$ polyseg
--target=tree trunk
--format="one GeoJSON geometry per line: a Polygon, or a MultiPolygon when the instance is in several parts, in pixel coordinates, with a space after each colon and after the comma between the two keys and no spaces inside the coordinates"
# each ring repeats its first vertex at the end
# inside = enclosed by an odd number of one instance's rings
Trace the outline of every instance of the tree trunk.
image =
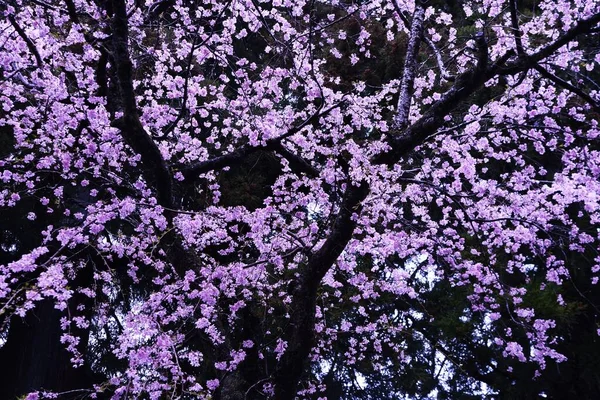
{"type": "MultiPolygon", "coordinates": [[[[15,317],[11,320],[7,340],[0,350],[0,399],[11,400],[30,392],[44,389],[49,391],[60,392],[83,388],[91,388],[92,383],[92,373],[85,367],[73,368],[70,361],[71,355],[60,342],[62,332],[60,326],[61,313],[54,308],[53,300],[44,300],[24,318],[15,317]]],[[[81,396],[81,392],[70,397],[66,396],[60,399],[72,398],[76,395],[81,396]]]]}

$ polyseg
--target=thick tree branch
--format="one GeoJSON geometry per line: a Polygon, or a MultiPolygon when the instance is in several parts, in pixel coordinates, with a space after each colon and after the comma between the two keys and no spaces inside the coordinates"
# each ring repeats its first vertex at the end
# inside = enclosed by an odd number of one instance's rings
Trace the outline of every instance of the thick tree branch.
{"type": "Polygon", "coordinates": [[[76,7],[73,1],[74,0],[65,0],[66,5],[67,7],[67,11],[72,22],[78,24],[80,23],[76,7]]]}
{"type": "Polygon", "coordinates": [[[108,92],[108,79],[107,75],[108,55],[107,51],[102,47],[99,48],[100,56],[98,60],[95,72],[95,80],[98,86],[97,95],[100,96],[106,96],[108,92]]]}
{"type": "Polygon", "coordinates": [[[534,65],[551,56],[562,47],[575,39],[579,36],[585,34],[590,33],[600,21],[600,13],[598,13],[587,19],[581,20],[551,43],[545,46],[533,54],[519,58],[516,60],[508,63],[497,71],[498,74],[503,75],[511,75],[531,69],[534,65]]]}
{"type": "Polygon", "coordinates": [[[175,0],[159,0],[148,7],[144,20],[147,24],[153,21],[175,4],[175,0]]]}
{"type": "Polygon", "coordinates": [[[554,53],[559,49],[575,39],[578,36],[586,33],[600,23],[600,13],[598,13],[587,19],[579,21],[577,24],[562,35],[556,40],[529,57],[533,61],[540,61],[548,57],[554,53]]]}
{"type": "Polygon", "coordinates": [[[128,21],[125,0],[113,0],[112,41],[112,55],[116,70],[117,80],[123,108],[123,117],[114,124],[121,129],[124,138],[134,151],[140,154],[144,168],[144,174],[147,180],[153,183],[157,191],[159,203],[166,207],[173,208],[172,177],[170,169],[161,154],[156,144],[146,132],[139,119],[133,86],[132,65],[130,58],[128,46],[128,21]]]}
{"type": "Polygon", "coordinates": [[[412,92],[417,65],[416,59],[419,51],[420,44],[422,39],[425,9],[421,1],[416,2],[411,25],[409,42],[407,48],[405,61],[403,69],[401,85],[396,114],[394,118],[393,127],[400,130],[407,125],[412,96],[412,92]]]}
{"type": "Polygon", "coordinates": [[[306,160],[300,156],[293,153],[280,143],[276,143],[274,146],[274,151],[275,151],[288,161],[291,170],[297,173],[303,173],[310,177],[314,178],[319,176],[319,171],[315,168],[306,160]]]}
{"type": "Polygon", "coordinates": [[[208,160],[181,167],[179,170],[186,179],[192,180],[197,179],[198,175],[206,173],[214,170],[218,170],[228,166],[234,165],[255,151],[264,150],[266,148],[245,146],[230,153],[212,158],[208,160]]]}
{"type": "Polygon", "coordinates": [[[44,63],[35,45],[31,40],[26,34],[24,30],[20,27],[12,15],[9,15],[8,18],[9,21],[17,33],[25,42],[28,48],[34,57],[36,61],[37,66],[40,67],[44,63]]]}
{"type": "MultiPolygon", "coordinates": [[[[422,39],[434,54],[438,68],[440,71],[441,77],[449,81],[453,81],[455,79],[447,70],[441,53],[432,39],[423,32],[423,36],[422,39]]],[[[398,0],[391,0],[392,4],[395,10],[399,17],[406,26],[412,26],[408,19],[403,13],[400,7],[399,8],[398,0]]]]}
{"type": "Polygon", "coordinates": [[[478,63],[474,68],[458,76],[452,88],[442,95],[440,99],[432,105],[422,117],[408,128],[391,132],[390,137],[391,151],[376,157],[371,161],[376,164],[386,164],[391,165],[397,163],[400,159],[426,140],[430,136],[444,123],[444,118],[465,99],[481,87],[485,81],[491,78],[498,66],[506,60],[502,58],[495,63],[493,67],[487,69],[488,52],[485,38],[481,32],[475,37],[478,48],[478,63]]]}
{"type": "Polygon", "coordinates": [[[336,108],[340,106],[341,101],[322,111],[320,107],[314,114],[298,125],[291,128],[284,134],[276,138],[268,140],[264,146],[251,146],[247,145],[230,153],[212,158],[208,160],[195,163],[178,168],[186,179],[193,180],[197,179],[200,174],[219,169],[236,164],[252,153],[263,150],[272,150],[277,152],[283,156],[290,162],[290,166],[294,171],[304,173],[310,176],[318,176],[318,171],[305,160],[299,156],[291,153],[281,145],[282,140],[290,137],[301,131],[305,127],[317,121],[328,114],[336,108]]]}
{"type": "Polygon", "coordinates": [[[522,38],[522,34],[519,25],[518,19],[517,0],[509,0],[509,4],[511,20],[512,29],[515,40],[517,52],[518,56],[526,55],[523,47],[522,38]]]}
{"type": "Polygon", "coordinates": [[[183,167],[180,171],[186,179],[194,180],[201,174],[220,169],[237,164],[250,155],[258,151],[266,150],[267,151],[271,150],[276,152],[288,160],[290,167],[294,172],[307,174],[309,176],[314,177],[318,176],[318,171],[307,161],[300,156],[293,153],[282,145],[279,141],[271,141],[265,146],[254,147],[252,146],[245,146],[231,153],[213,158],[204,162],[196,164],[190,167],[183,167]]]}
{"type": "MultiPolygon", "coordinates": [[[[357,186],[349,185],[329,235],[320,249],[311,255],[306,265],[301,269],[296,288],[293,292],[290,307],[290,323],[286,336],[288,347],[276,369],[275,380],[275,399],[288,399],[294,397],[300,376],[305,369],[305,365],[314,339],[314,324],[317,289],[322,279],[336,261],[352,238],[356,225],[355,216],[360,215],[361,205],[366,198],[370,189],[368,183],[364,181],[357,186]]],[[[449,92],[428,111],[429,116],[426,120],[421,119],[421,126],[403,131],[396,138],[395,149],[392,153],[395,162],[417,145],[419,141],[426,137],[443,123],[443,116],[457,106],[459,102],[485,82],[485,74],[487,63],[487,46],[483,35],[476,37],[480,55],[478,65],[467,74],[463,74],[449,92]]],[[[420,17],[416,15],[413,21],[415,34],[422,35],[416,27],[423,24],[418,22],[420,17]]]]}
{"type": "Polygon", "coordinates": [[[597,101],[587,94],[567,81],[562,79],[555,75],[550,72],[538,64],[536,64],[532,67],[537,71],[545,78],[551,81],[558,86],[571,92],[575,94],[581,98],[591,106],[594,111],[600,113],[600,105],[597,101]]]}
{"type": "Polygon", "coordinates": [[[314,321],[318,287],[322,279],[342,253],[351,239],[356,226],[355,216],[359,215],[361,210],[360,206],[369,193],[369,185],[364,181],[358,186],[349,186],[344,197],[330,234],[320,249],[311,255],[306,265],[301,269],[299,278],[295,289],[292,294],[292,301],[290,305],[290,323],[286,332],[287,348],[276,369],[274,381],[275,387],[275,399],[294,399],[299,379],[306,367],[306,363],[314,340],[314,321]]]}
{"type": "MultiPolygon", "coordinates": [[[[374,163],[391,165],[396,163],[403,157],[434,134],[437,129],[443,125],[445,116],[466,98],[480,88],[488,80],[497,75],[512,75],[523,72],[535,67],[537,63],[550,55],[580,35],[587,33],[600,21],[600,13],[579,22],[553,42],[547,45],[536,53],[526,57],[520,57],[510,63],[506,61],[513,55],[510,51],[488,68],[488,52],[486,42],[482,32],[475,37],[478,48],[478,62],[475,68],[460,75],[451,89],[442,95],[441,99],[432,105],[419,120],[399,134],[392,133],[390,141],[392,148],[390,152],[380,155],[373,160],[374,163]]],[[[569,84],[565,88],[577,89],[563,80],[562,84],[569,84]]],[[[579,90],[576,94],[589,97],[579,90]]]]}

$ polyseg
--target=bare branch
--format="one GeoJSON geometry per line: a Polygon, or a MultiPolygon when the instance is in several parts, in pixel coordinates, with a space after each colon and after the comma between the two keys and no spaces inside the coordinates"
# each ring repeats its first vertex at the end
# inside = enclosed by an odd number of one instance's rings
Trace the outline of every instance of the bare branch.
{"type": "Polygon", "coordinates": [[[153,21],[175,4],[175,0],[159,0],[149,6],[144,18],[144,22],[149,23],[153,21]]]}
{"type": "Polygon", "coordinates": [[[188,109],[187,104],[189,89],[189,84],[190,74],[193,58],[194,53],[196,49],[201,46],[196,46],[197,35],[194,35],[194,37],[191,48],[186,61],[186,67],[184,77],[184,85],[181,108],[175,120],[164,129],[162,136],[166,136],[173,131],[188,109]]]}

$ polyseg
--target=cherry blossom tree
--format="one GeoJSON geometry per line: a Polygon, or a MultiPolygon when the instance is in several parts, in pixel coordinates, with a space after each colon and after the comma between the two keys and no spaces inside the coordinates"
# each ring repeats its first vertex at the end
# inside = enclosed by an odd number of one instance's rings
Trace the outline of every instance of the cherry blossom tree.
{"type": "Polygon", "coordinates": [[[600,201],[600,2],[576,0],[352,1],[346,0],[4,0],[0,5],[0,215],[0,308],[2,398],[64,398],[235,399],[467,397],[508,393],[517,382],[526,382],[518,399],[556,391],[553,381],[584,379],[598,386],[598,378],[556,376],[559,365],[580,365],[575,343],[598,340],[600,201]]]}

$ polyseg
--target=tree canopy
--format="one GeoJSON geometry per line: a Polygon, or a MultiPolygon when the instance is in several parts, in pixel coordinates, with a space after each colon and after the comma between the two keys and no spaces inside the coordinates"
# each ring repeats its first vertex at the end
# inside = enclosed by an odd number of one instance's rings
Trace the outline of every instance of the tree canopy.
{"type": "Polygon", "coordinates": [[[480,399],[595,398],[600,391],[600,126],[600,1],[575,0],[6,0],[0,2],[0,296],[0,398],[5,399],[376,399],[480,399]]]}

